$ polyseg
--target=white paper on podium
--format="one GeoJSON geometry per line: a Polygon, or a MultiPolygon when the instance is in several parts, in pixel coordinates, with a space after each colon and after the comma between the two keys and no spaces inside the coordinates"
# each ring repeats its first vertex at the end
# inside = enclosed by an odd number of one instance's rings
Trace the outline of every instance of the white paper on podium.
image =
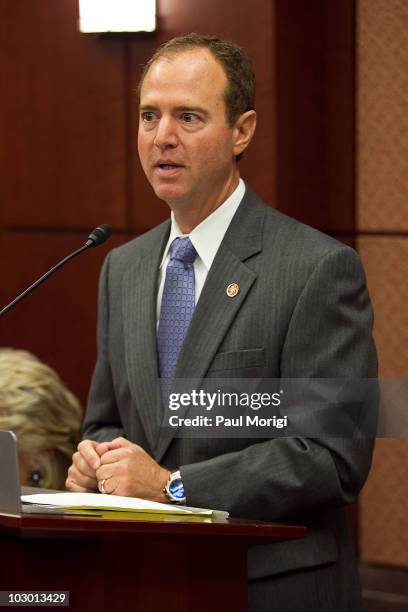
{"type": "Polygon", "coordinates": [[[57,507],[64,509],[102,510],[136,512],[141,513],[153,513],[169,515],[183,515],[222,518],[227,518],[230,514],[222,511],[159,503],[138,498],[110,495],[98,493],[84,493],[62,492],[60,493],[22,495],[21,500],[25,503],[57,507]]]}

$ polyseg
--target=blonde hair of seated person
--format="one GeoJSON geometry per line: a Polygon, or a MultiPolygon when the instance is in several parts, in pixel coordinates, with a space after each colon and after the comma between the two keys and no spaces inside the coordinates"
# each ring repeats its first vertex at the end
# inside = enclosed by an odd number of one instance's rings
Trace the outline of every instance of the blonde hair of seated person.
{"type": "Polygon", "coordinates": [[[0,430],[12,430],[16,434],[19,457],[21,484],[54,489],[63,489],[67,470],[71,462],[71,458],[80,439],[82,411],[80,403],[63,383],[56,372],[29,352],[10,348],[0,348],[0,430]]]}

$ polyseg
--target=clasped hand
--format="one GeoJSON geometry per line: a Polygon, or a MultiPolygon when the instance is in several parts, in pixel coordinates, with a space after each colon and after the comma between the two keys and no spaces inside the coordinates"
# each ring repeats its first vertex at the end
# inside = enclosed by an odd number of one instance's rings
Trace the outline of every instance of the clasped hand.
{"type": "Polygon", "coordinates": [[[100,490],[107,493],[116,495],[138,497],[148,500],[166,503],[168,501],[163,491],[165,485],[170,475],[169,471],[162,467],[139,446],[120,436],[110,442],[97,443],[91,440],[84,440],[79,443],[77,451],[73,456],[71,465],[69,469],[65,485],[68,490],[75,492],[86,492],[100,490]]]}

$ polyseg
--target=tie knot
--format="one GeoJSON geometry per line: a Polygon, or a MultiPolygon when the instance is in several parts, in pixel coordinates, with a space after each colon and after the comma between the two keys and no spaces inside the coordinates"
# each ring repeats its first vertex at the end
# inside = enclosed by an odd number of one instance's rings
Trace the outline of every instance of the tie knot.
{"type": "Polygon", "coordinates": [[[197,253],[188,236],[184,238],[176,238],[172,243],[170,247],[170,258],[171,260],[175,259],[183,262],[184,263],[194,263],[197,253]]]}

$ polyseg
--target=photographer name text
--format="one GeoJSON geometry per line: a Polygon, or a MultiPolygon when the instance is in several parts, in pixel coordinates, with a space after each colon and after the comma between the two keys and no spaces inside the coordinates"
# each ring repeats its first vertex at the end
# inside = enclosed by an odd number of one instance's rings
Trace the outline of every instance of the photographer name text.
{"type": "Polygon", "coordinates": [[[249,427],[272,427],[278,429],[286,428],[288,424],[287,416],[279,417],[261,417],[258,415],[242,415],[231,418],[218,415],[214,417],[199,415],[191,418],[185,417],[180,417],[176,415],[171,415],[168,419],[168,424],[172,427],[200,428],[203,427],[209,428],[214,427],[238,428],[249,427]]]}

